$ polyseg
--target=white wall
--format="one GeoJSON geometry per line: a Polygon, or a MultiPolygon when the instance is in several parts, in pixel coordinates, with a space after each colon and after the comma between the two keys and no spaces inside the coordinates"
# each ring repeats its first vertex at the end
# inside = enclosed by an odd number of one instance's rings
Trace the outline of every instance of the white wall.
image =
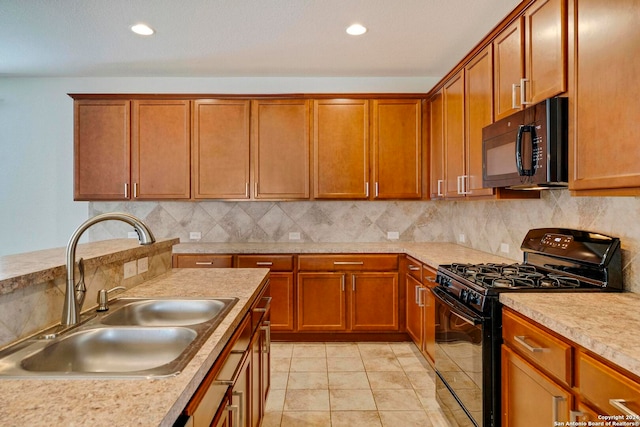
{"type": "Polygon", "coordinates": [[[0,256],[48,248],[65,246],[74,229],[88,217],[87,202],[73,202],[73,103],[67,93],[236,93],[240,94],[285,93],[396,92],[425,93],[438,81],[434,78],[42,78],[0,78],[0,256]]]}

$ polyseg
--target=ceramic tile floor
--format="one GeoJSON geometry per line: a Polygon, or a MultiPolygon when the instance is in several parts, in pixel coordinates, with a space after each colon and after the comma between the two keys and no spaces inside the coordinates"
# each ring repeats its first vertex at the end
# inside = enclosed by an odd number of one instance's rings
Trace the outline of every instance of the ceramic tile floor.
{"type": "Polygon", "coordinates": [[[435,399],[434,372],[413,343],[283,343],[273,342],[272,347],[272,378],[263,427],[285,427],[330,426],[361,427],[390,426],[449,427],[435,399]]]}

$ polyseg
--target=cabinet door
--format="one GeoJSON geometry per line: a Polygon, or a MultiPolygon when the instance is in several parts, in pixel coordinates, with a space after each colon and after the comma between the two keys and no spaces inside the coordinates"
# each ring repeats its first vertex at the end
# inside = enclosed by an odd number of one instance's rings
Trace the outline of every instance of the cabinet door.
{"type": "Polygon", "coordinates": [[[351,290],[351,331],[398,331],[398,273],[385,272],[387,273],[352,273],[350,282],[351,290]]]}
{"type": "Polygon", "coordinates": [[[193,104],[193,131],[192,152],[193,156],[192,167],[193,193],[195,199],[216,198],[249,199],[250,141],[250,101],[244,100],[196,100],[193,104]]]}
{"type": "Polygon", "coordinates": [[[445,84],[443,93],[444,103],[445,145],[445,194],[446,198],[464,197],[463,187],[465,171],[465,164],[464,139],[465,135],[464,122],[464,70],[461,70],[445,84]]]}
{"type": "Polygon", "coordinates": [[[179,199],[190,198],[190,101],[176,100],[161,101],[157,100],[137,100],[133,102],[132,125],[132,174],[134,186],[133,197],[137,199],[179,199]]]}
{"type": "Polygon", "coordinates": [[[270,284],[272,301],[271,302],[271,329],[275,331],[294,331],[294,281],[293,273],[275,272],[270,272],[270,284]]]}
{"type": "Polygon", "coordinates": [[[95,100],[79,100],[74,102],[74,200],[127,200],[130,196],[130,101],[126,100],[107,101],[95,100]]]}
{"type": "Polygon", "coordinates": [[[289,100],[252,100],[252,124],[254,175],[254,197],[260,199],[308,199],[310,194],[309,185],[310,113],[310,101],[302,99],[293,99],[289,100]]]}
{"type": "Polygon", "coordinates": [[[476,55],[465,69],[465,85],[466,153],[467,159],[466,180],[468,196],[482,196],[493,195],[493,189],[483,187],[482,176],[483,172],[482,167],[483,158],[482,151],[482,129],[493,122],[493,75],[492,46],[490,45],[476,55]]]}
{"type": "Polygon", "coordinates": [[[494,64],[494,118],[496,121],[520,110],[521,101],[520,96],[520,91],[513,85],[519,85],[521,80],[524,76],[524,35],[523,28],[524,24],[522,16],[520,17],[497,36],[493,42],[494,64]]]}
{"type": "Polygon", "coordinates": [[[252,358],[248,355],[239,369],[239,373],[237,379],[232,388],[232,404],[238,408],[238,423],[232,422],[232,426],[247,427],[252,426],[251,422],[252,418],[251,393],[252,383],[252,358]]]}
{"type": "Polygon", "coordinates": [[[407,332],[411,337],[418,348],[422,348],[423,342],[423,327],[424,323],[423,314],[423,307],[424,289],[421,283],[410,275],[406,274],[405,276],[406,298],[406,326],[407,332]]]}
{"type": "Polygon", "coordinates": [[[338,198],[363,199],[368,197],[369,173],[369,105],[367,100],[315,100],[313,111],[314,117],[313,128],[314,186],[314,198],[338,198]]]}
{"type": "Polygon", "coordinates": [[[430,199],[444,198],[444,186],[445,182],[444,169],[445,154],[444,147],[444,112],[443,91],[441,88],[430,100],[430,195],[430,199]]]}
{"type": "Polygon", "coordinates": [[[569,412],[572,405],[572,398],[571,394],[559,386],[503,344],[502,354],[502,426],[506,427],[531,426],[533,421],[535,425],[547,425],[552,426],[559,422],[566,423],[569,419],[569,412]]]}
{"type": "Polygon", "coordinates": [[[576,26],[577,47],[576,60],[576,95],[571,112],[575,118],[576,128],[571,151],[573,158],[570,186],[573,190],[615,189],[620,192],[626,189],[640,187],[640,153],[637,143],[640,138],[640,128],[636,123],[640,113],[640,85],[635,83],[640,73],[640,56],[634,54],[640,45],[640,27],[638,23],[638,2],[634,0],[618,0],[612,8],[598,0],[581,0],[577,11],[576,26]]]}
{"type": "Polygon", "coordinates": [[[374,195],[375,199],[406,198],[421,198],[421,131],[422,123],[421,100],[373,100],[373,120],[372,124],[373,156],[372,162],[373,168],[374,195]]]}
{"type": "Polygon", "coordinates": [[[525,82],[526,103],[535,104],[566,91],[567,71],[567,13],[566,0],[538,0],[526,9],[524,16],[525,21],[526,83],[525,82]]]}
{"type": "Polygon", "coordinates": [[[318,273],[298,273],[297,284],[297,331],[345,331],[347,327],[346,320],[346,273],[320,272],[318,273]]]}
{"type": "Polygon", "coordinates": [[[435,297],[431,289],[435,284],[436,271],[424,266],[423,267],[423,284],[425,285],[424,298],[424,339],[423,352],[431,363],[435,363],[435,336],[436,330],[439,326],[437,324],[438,320],[436,316],[435,307],[435,297]]]}

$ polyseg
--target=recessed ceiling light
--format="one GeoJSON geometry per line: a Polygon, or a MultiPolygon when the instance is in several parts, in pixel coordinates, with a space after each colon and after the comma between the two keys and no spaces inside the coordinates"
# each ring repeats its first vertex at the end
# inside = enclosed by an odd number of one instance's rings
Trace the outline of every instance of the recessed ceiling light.
{"type": "Polygon", "coordinates": [[[346,29],[347,33],[355,36],[364,34],[367,30],[367,28],[360,24],[354,24],[350,26],[346,29]]]}
{"type": "Polygon", "coordinates": [[[145,24],[136,24],[131,27],[131,31],[132,31],[137,34],[146,36],[154,34],[154,30],[145,24]]]}

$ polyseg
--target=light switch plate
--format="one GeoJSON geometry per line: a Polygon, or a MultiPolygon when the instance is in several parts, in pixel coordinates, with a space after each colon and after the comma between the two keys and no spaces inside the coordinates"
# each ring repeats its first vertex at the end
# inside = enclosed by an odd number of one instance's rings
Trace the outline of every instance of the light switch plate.
{"type": "Polygon", "coordinates": [[[500,248],[500,252],[505,253],[509,253],[509,245],[506,243],[501,243],[500,248]]]}
{"type": "Polygon", "coordinates": [[[399,232],[395,231],[388,231],[387,234],[387,239],[392,240],[398,240],[399,238],[399,232]]]}
{"type": "Polygon", "coordinates": [[[133,260],[135,261],[131,261],[124,264],[124,279],[127,279],[136,275],[137,273],[137,261],[133,260]]]}
{"type": "Polygon", "coordinates": [[[193,231],[189,233],[189,238],[192,240],[200,240],[202,236],[201,237],[201,232],[193,231]]]}
{"type": "Polygon", "coordinates": [[[301,238],[301,234],[298,232],[290,232],[289,235],[289,240],[300,240],[301,238]]]}
{"type": "Polygon", "coordinates": [[[458,239],[459,243],[465,243],[466,241],[466,237],[464,233],[460,233],[458,239]]]}
{"type": "Polygon", "coordinates": [[[148,271],[148,257],[144,257],[137,260],[137,273],[140,274],[145,272],[148,271]]]}

